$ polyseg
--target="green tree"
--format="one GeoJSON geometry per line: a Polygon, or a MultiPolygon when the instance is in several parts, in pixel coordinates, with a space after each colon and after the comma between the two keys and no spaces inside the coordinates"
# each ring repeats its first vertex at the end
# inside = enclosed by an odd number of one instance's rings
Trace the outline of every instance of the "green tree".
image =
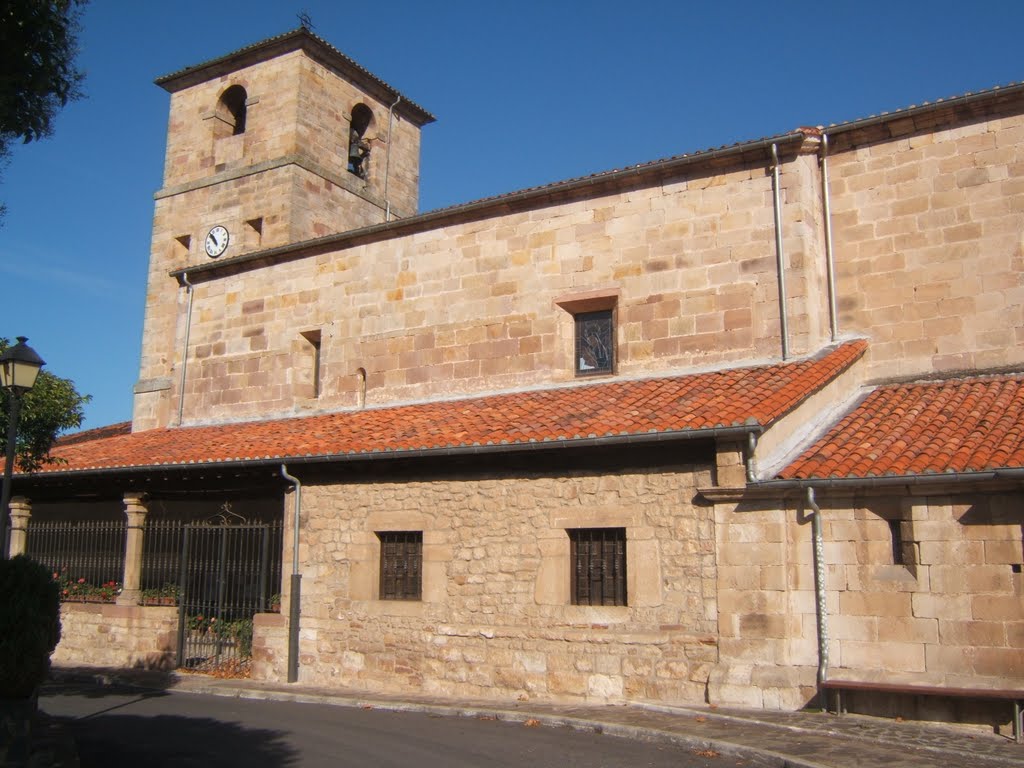
{"type": "Polygon", "coordinates": [[[19,141],[26,143],[51,135],[56,114],[69,102],[81,97],[84,74],[76,66],[81,15],[87,0],[0,0],[0,167],[8,159],[11,142],[19,141]]]}
{"type": "MultiPolygon", "coordinates": [[[[84,418],[84,405],[91,401],[91,396],[79,394],[71,380],[62,378],[51,373],[44,368],[40,372],[33,388],[22,396],[22,405],[18,424],[17,453],[18,461],[22,470],[33,471],[55,460],[49,456],[49,451],[57,437],[62,433],[80,427],[84,418]]],[[[10,394],[0,389],[0,436],[6,436],[10,407],[10,394]]],[[[10,345],[8,339],[0,338],[0,354],[10,345]]]]}

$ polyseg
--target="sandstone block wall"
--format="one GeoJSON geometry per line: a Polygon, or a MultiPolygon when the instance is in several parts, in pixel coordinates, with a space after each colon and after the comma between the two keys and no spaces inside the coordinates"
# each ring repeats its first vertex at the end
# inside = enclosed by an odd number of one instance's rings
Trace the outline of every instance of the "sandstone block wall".
{"type": "Polygon", "coordinates": [[[870,375],[874,378],[1019,365],[1024,359],[1021,329],[1024,325],[1024,252],[1020,235],[1024,228],[1024,118],[1018,113],[1003,112],[951,124],[941,112],[924,126],[909,120],[889,125],[887,135],[848,149],[839,137],[830,164],[833,221],[841,327],[845,330],[870,335],[870,375]]]}
{"type": "MultiPolygon", "coordinates": [[[[341,180],[353,175],[347,171],[351,113],[354,106],[362,103],[374,113],[371,124],[364,137],[372,144],[367,182],[351,179],[368,196],[383,202],[385,148],[388,141],[388,111],[390,107],[298,50],[269,61],[262,62],[172,93],[164,175],[164,191],[198,183],[207,183],[218,174],[250,169],[285,158],[297,158],[314,164],[341,180]],[[235,136],[218,129],[216,112],[221,94],[231,85],[241,85],[248,93],[246,131],[235,136]]],[[[416,212],[418,196],[419,128],[405,118],[400,107],[393,120],[388,192],[397,216],[407,216],[416,212]]],[[[344,207],[331,211],[337,232],[352,227],[346,223],[344,207]]]]}
{"type": "Polygon", "coordinates": [[[62,632],[61,639],[52,657],[53,664],[155,669],[168,670],[175,667],[178,609],[174,607],[142,607],[95,603],[69,603],[62,603],[61,612],[62,632]]]}
{"type": "MultiPolygon", "coordinates": [[[[770,174],[746,168],[675,180],[670,184],[450,226],[202,282],[196,287],[186,399],[186,422],[262,416],[357,406],[363,398],[370,405],[572,381],[573,305],[596,295],[615,308],[617,373],[629,375],[776,358],[781,354],[770,174]],[[321,338],[321,385],[319,398],[312,398],[313,351],[304,335],[313,332],[321,338]]],[[[810,305],[816,310],[797,320],[791,348],[794,354],[816,350],[827,334],[823,295],[809,260],[813,243],[800,247],[809,198],[785,210],[793,265],[787,286],[794,319],[810,305]]],[[[802,177],[817,173],[813,157],[795,158],[802,177]]]]}
{"type": "MultiPolygon", "coordinates": [[[[1010,687],[1024,683],[1024,595],[1021,514],[1012,495],[972,496],[863,497],[822,501],[831,677],[916,682],[972,687],[1010,687]],[[891,520],[900,528],[905,564],[894,564],[891,520]]],[[[799,706],[812,698],[818,655],[811,527],[802,510],[739,510],[727,507],[718,511],[719,620],[721,667],[713,674],[711,692],[723,703],[799,706]],[[790,691],[772,691],[771,679],[790,685],[790,691]]]]}
{"type": "Polygon", "coordinates": [[[394,219],[416,214],[418,202],[419,127],[405,116],[401,107],[394,111],[389,132],[389,107],[299,51],[172,93],[163,190],[157,192],[139,381],[133,422],[136,430],[168,425],[177,406],[176,379],[184,333],[182,288],[167,274],[173,270],[209,262],[203,243],[209,228],[219,224],[229,229],[231,241],[222,259],[384,222],[389,205],[394,219]],[[365,180],[348,171],[348,144],[352,108],[360,103],[370,109],[374,117],[365,137],[372,147],[365,180]],[[231,85],[243,85],[249,97],[245,133],[227,135],[216,114],[220,95],[231,85]]]}
{"type": "MultiPolygon", "coordinates": [[[[717,660],[714,539],[711,509],[692,505],[694,481],[711,473],[682,466],[671,470],[571,474],[559,478],[529,475],[488,479],[469,477],[305,486],[303,494],[303,526],[300,551],[303,567],[300,680],[381,690],[434,692],[462,696],[553,699],[703,701],[707,676],[717,660]],[[627,538],[628,607],[598,607],[570,605],[569,527],[625,526],[627,538]],[[423,530],[423,599],[417,602],[378,599],[379,545],[377,531],[423,530]]],[[[256,674],[276,675],[286,654],[283,628],[256,644],[261,662],[256,674]]]]}
{"type": "Polygon", "coordinates": [[[287,616],[275,613],[255,614],[253,622],[253,634],[251,678],[259,680],[283,681],[288,679],[287,653],[288,641],[287,616]]]}

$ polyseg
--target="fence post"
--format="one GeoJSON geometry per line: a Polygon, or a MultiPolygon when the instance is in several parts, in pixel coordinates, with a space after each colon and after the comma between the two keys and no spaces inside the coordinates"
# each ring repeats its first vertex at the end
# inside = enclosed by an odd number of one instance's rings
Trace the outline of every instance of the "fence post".
{"type": "Polygon", "coordinates": [[[31,501],[27,498],[20,495],[11,499],[9,504],[11,523],[9,545],[9,557],[25,553],[27,541],[27,529],[29,520],[31,516],[31,501]]]}
{"type": "Polygon", "coordinates": [[[147,494],[140,492],[125,492],[123,500],[127,521],[125,545],[125,553],[121,594],[115,599],[118,605],[136,605],[140,602],[141,594],[140,582],[141,576],[143,548],[143,534],[148,507],[146,503],[147,494]]]}

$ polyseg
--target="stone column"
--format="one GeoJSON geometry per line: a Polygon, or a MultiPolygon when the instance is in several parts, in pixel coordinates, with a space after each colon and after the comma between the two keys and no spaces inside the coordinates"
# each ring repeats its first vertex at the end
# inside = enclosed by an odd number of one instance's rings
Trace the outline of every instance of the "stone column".
{"type": "Polygon", "coordinates": [[[147,501],[147,494],[140,492],[129,492],[124,494],[123,500],[127,521],[124,568],[121,593],[115,601],[120,605],[136,605],[140,602],[141,594],[140,582],[142,562],[143,536],[146,516],[148,512],[147,501]]]}
{"type": "Polygon", "coordinates": [[[10,500],[10,516],[11,522],[9,556],[13,557],[25,553],[27,541],[27,529],[29,520],[31,516],[31,503],[29,499],[18,495],[10,500]]]}

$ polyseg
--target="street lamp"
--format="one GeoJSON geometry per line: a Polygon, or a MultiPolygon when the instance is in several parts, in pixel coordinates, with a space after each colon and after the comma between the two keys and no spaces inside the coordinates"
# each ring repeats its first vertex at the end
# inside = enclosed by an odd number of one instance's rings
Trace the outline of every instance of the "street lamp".
{"type": "Polygon", "coordinates": [[[17,337],[17,344],[0,353],[0,386],[9,393],[10,401],[5,462],[0,503],[0,557],[6,559],[8,555],[7,530],[12,475],[16,449],[16,440],[21,398],[23,394],[33,387],[40,369],[45,363],[32,348],[26,345],[27,337],[17,337]]]}

